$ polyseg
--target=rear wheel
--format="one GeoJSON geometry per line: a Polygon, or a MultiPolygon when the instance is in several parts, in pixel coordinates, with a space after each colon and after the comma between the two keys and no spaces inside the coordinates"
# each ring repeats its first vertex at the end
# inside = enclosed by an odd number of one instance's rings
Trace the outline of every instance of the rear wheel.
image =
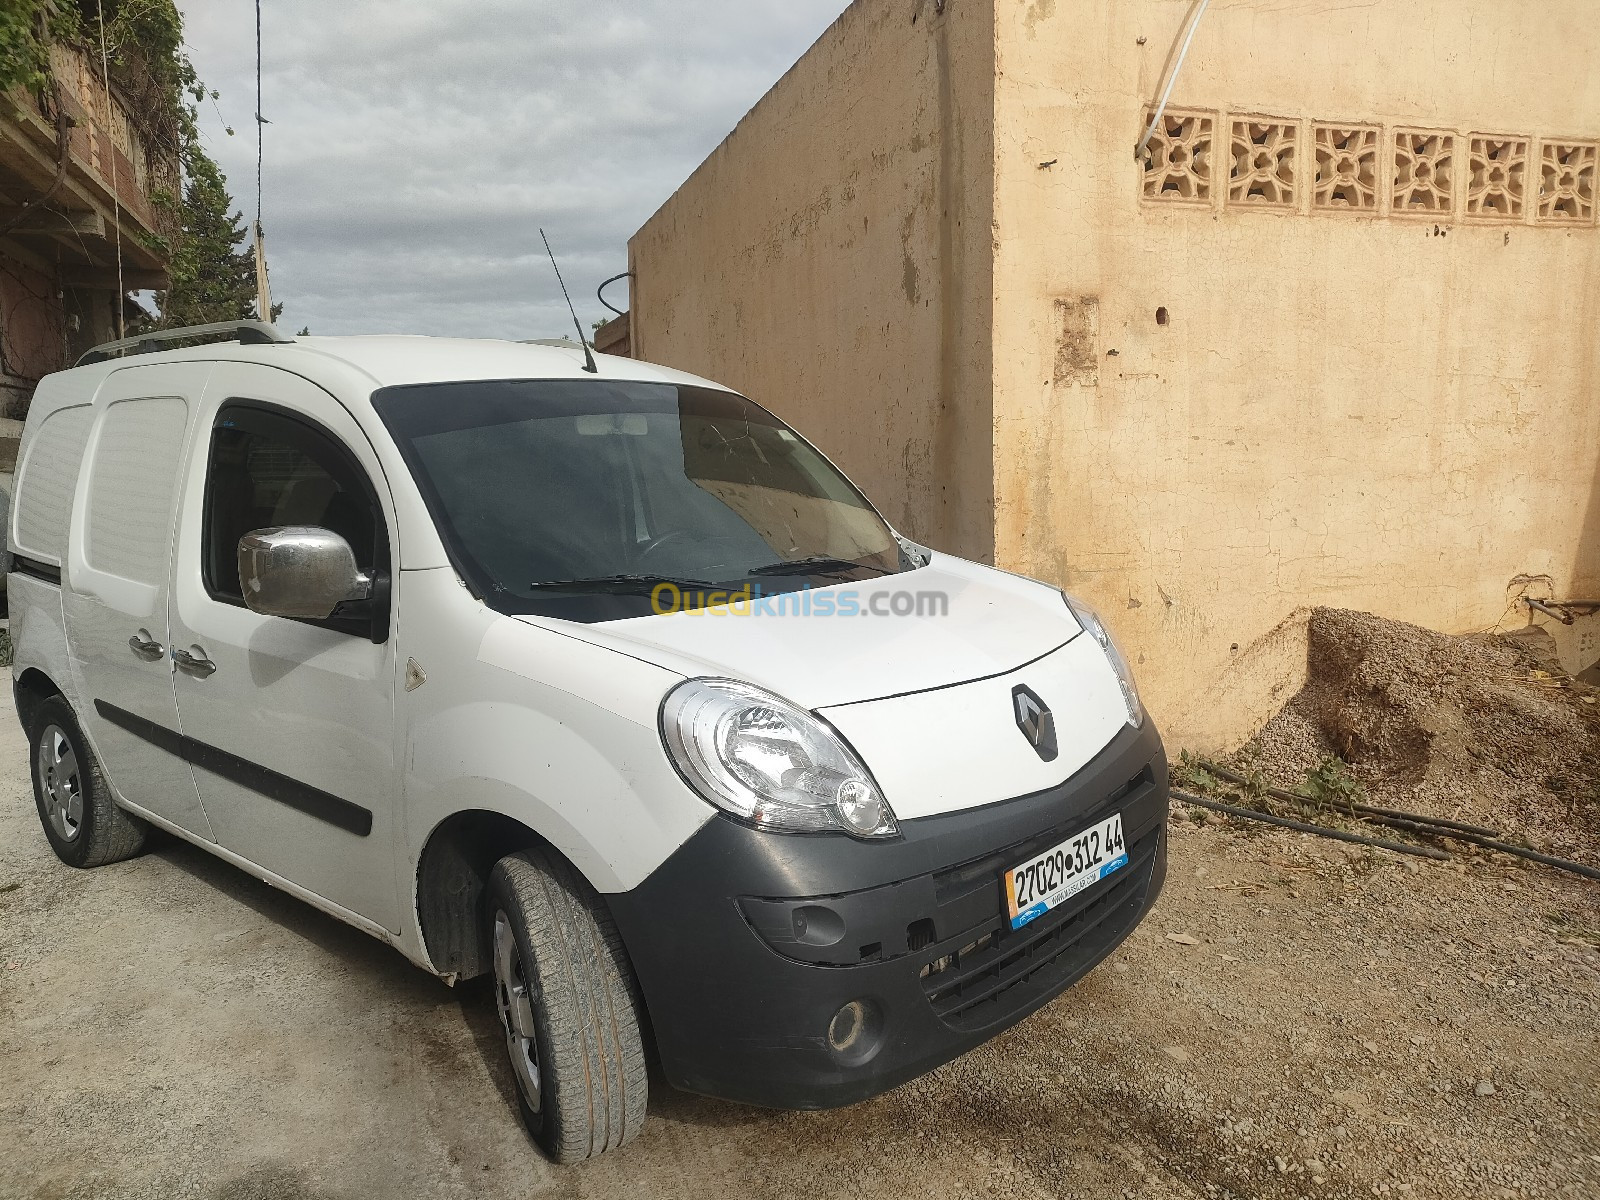
{"type": "Polygon", "coordinates": [[[487,912],[494,967],[495,999],[525,1125],[544,1151],[557,1162],[579,1161],[623,1145],[637,1134],[645,1118],[648,1090],[637,988],[619,935],[602,901],[570,865],[555,855],[532,849],[503,859],[496,865],[489,882],[487,912]]]}
{"type": "Polygon", "coordinates": [[[87,869],[129,858],[143,851],[150,827],[115,804],[100,766],[85,740],[69,704],[59,695],[42,700],[34,714],[29,732],[33,782],[40,819],[53,850],[65,864],[87,869]]]}

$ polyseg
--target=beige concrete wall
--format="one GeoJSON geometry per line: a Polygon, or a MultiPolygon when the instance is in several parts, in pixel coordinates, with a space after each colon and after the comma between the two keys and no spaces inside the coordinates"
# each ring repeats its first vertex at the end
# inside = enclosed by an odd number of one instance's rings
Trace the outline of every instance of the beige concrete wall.
{"type": "MultiPolygon", "coordinates": [[[[1436,216],[1313,212],[1304,176],[1294,209],[1268,213],[1212,202],[1144,201],[1132,147],[1190,0],[998,0],[995,401],[996,558],[1002,565],[1068,584],[1099,605],[1137,663],[1151,707],[1174,743],[1207,746],[1238,740],[1279,701],[1303,645],[1294,635],[1301,605],[1342,604],[1455,632],[1527,620],[1506,608],[1528,575],[1558,595],[1600,595],[1600,230],[1469,219],[1459,209],[1436,216]]],[[[1178,108],[1291,118],[1307,140],[1310,121],[1366,122],[1380,128],[1380,166],[1396,126],[1593,141],[1600,131],[1600,16],[1591,0],[1386,0],[1382,4],[1295,0],[1215,0],[1200,26],[1172,99],[1178,108]]]]}
{"type": "Polygon", "coordinates": [[[993,553],[990,359],[993,13],[986,5],[955,2],[941,15],[933,0],[857,0],[630,242],[634,356],[697,372],[734,386],[793,422],[849,473],[908,535],[983,559],[993,553]]]}
{"type": "Polygon", "coordinates": [[[1348,605],[1454,632],[1524,622],[1517,595],[1600,596],[1600,231],[1593,222],[1559,228],[1536,220],[1540,144],[1600,141],[1600,23],[1591,0],[1384,0],[1213,0],[1172,97],[1176,112],[1209,115],[1214,125],[1212,195],[1189,202],[1147,197],[1133,148],[1192,0],[947,0],[858,0],[631,242],[636,354],[716,377],[762,400],[816,438],[906,531],[937,546],[1066,584],[1098,604],[1136,662],[1151,707],[1174,743],[1206,748],[1239,741],[1298,685],[1307,605],[1348,605]],[[1281,120],[1295,136],[1296,189],[1281,210],[1228,196],[1233,116],[1281,120]],[[1321,211],[1314,182],[1318,123],[1374,130],[1372,210],[1321,211]],[[1397,212],[1387,178],[1405,131],[1443,132],[1455,138],[1455,187],[1443,212],[1397,212]],[[1513,135],[1528,141],[1530,194],[1519,217],[1468,212],[1472,134],[1513,135]]]}

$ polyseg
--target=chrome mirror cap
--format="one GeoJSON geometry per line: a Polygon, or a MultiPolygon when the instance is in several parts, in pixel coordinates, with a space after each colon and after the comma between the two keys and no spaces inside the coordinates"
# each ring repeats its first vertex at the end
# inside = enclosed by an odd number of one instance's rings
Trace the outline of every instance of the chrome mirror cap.
{"type": "Polygon", "coordinates": [[[238,547],[239,579],[244,602],[253,612],[291,618],[327,619],[341,603],[369,598],[372,591],[372,578],[359,571],[351,546],[340,534],[314,525],[257,529],[241,538],[238,547]]]}

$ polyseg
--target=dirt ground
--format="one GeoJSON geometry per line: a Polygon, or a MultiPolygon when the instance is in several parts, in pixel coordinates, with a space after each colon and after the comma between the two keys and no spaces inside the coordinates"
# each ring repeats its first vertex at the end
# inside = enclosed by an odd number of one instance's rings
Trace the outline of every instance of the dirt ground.
{"type": "Polygon", "coordinates": [[[444,987],[377,943],[181,843],[90,873],[60,866],[37,827],[20,734],[6,699],[0,724],[0,1197],[197,1197],[232,1200],[398,1197],[974,1197],[1600,1197],[1600,884],[1501,859],[1444,866],[1285,833],[1175,817],[1168,890],[1149,920],[1113,958],[1036,1016],[972,1054],[874,1101],[826,1114],[771,1113],[673,1093],[657,1080],[641,1139],[614,1156],[574,1168],[552,1168],[520,1132],[487,993],[444,987]]]}

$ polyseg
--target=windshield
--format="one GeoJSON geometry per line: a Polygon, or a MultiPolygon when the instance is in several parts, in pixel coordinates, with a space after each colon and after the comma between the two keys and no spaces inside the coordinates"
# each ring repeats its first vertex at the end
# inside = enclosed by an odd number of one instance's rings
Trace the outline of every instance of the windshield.
{"type": "Polygon", "coordinates": [[[470,586],[500,612],[542,612],[577,620],[607,620],[651,612],[650,593],[656,581],[773,592],[874,577],[902,569],[900,543],[864,497],[810,445],[768,412],[738,395],[706,388],[593,380],[464,382],[385,388],[372,399],[415,476],[450,555],[470,586]]]}

